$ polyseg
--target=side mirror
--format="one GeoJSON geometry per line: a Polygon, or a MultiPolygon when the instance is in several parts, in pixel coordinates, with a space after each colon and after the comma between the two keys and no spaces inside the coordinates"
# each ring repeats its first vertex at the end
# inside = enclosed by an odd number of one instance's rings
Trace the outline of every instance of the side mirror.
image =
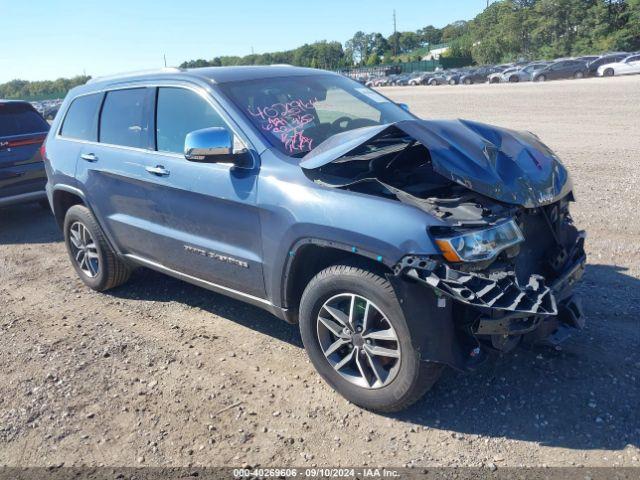
{"type": "Polygon", "coordinates": [[[409,106],[405,103],[398,103],[398,106],[404,110],[406,111],[410,111],[409,106]]]}
{"type": "Polygon", "coordinates": [[[234,136],[228,129],[220,127],[213,127],[199,130],[188,133],[185,139],[184,152],[185,158],[190,161],[208,163],[230,163],[241,168],[250,168],[252,163],[250,154],[246,148],[242,145],[238,148],[234,148],[234,136]]]}

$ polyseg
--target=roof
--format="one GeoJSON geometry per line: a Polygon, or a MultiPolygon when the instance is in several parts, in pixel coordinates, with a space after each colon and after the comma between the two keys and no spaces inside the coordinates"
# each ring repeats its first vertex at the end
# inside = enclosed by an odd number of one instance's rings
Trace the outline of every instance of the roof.
{"type": "Polygon", "coordinates": [[[215,83],[222,83],[267,78],[325,74],[334,74],[333,72],[287,65],[270,65],[268,66],[245,66],[211,67],[184,69],[174,67],[157,70],[132,72],[91,79],[88,83],[93,86],[99,84],[104,85],[138,80],[170,78],[194,78],[203,79],[215,83]]]}
{"type": "Polygon", "coordinates": [[[32,105],[28,102],[23,100],[10,100],[0,99],[0,104],[23,104],[32,105]]]}

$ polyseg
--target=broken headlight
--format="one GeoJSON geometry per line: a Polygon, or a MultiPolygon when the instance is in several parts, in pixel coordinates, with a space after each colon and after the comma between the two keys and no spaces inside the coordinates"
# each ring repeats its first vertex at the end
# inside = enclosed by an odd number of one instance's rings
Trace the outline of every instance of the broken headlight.
{"type": "Polygon", "coordinates": [[[463,233],[456,235],[436,238],[435,241],[446,260],[453,262],[471,262],[487,260],[492,258],[502,251],[523,241],[524,237],[514,220],[511,220],[490,228],[463,233]]]}

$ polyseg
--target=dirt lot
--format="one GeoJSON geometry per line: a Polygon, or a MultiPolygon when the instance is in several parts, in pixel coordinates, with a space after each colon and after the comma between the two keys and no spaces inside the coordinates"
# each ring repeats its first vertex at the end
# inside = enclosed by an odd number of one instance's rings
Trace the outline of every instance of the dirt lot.
{"type": "Polygon", "coordinates": [[[640,214],[640,76],[636,77],[531,84],[389,88],[382,90],[395,100],[408,103],[419,116],[435,118],[462,117],[535,132],[556,151],[572,172],[579,202],[573,208],[577,224],[588,231],[589,267],[581,288],[589,326],[566,343],[562,351],[535,350],[494,357],[473,376],[448,372],[434,390],[412,408],[399,415],[378,416],[348,404],[319,380],[302,349],[298,330],[257,309],[149,271],[140,270],[127,285],[106,294],[94,293],[81,284],[71,267],[52,217],[35,205],[0,209],[0,465],[249,465],[346,466],[547,465],[640,465],[640,214]]]}

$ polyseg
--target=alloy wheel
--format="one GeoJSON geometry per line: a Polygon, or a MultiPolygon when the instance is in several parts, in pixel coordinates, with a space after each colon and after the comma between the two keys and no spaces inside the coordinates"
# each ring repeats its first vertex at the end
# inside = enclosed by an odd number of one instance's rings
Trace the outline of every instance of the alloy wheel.
{"type": "Polygon", "coordinates": [[[80,222],[74,222],[71,226],[69,232],[69,237],[71,250],[74,260],[82,272],[91,278],[95,278],[98,274],[100,270],[100,260],[96,244],[91,234],[84,224],[80,222]]]}
{"type": "Polygon", "coordinates": [[[401,357],[400,345],[395,330],[385,315],[373,302],[359,295],[348,293],[343,293],[331,297],[322,305],[317,318],[317,335],[320,346],[328,362],[340,376],[353,384],[366,389],[374,389],[386,386],[394,379],[400,367],[401,357]]]}

